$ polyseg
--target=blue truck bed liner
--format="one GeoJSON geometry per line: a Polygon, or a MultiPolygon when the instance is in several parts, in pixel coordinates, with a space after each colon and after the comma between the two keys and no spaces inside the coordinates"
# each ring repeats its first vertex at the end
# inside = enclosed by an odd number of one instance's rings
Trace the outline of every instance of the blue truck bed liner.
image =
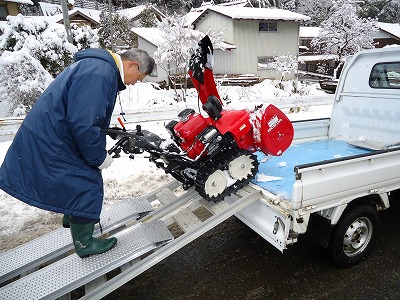
{"type": "Polygon", "coordinates": [[[320,140],[318,141],[306,142],[298,144],[293,144],[280,156],[268,156],[267,160],[265,154],[258,152],[256,153],[260,163],[258,173],[252,182],[275,195],[285,199],[290,200],[292,196],[292,188],[295,181],[295,173],[294,168],[300,165],[326,161],[334,159],[339,159],[352,156],[371,153],[373,151],[353,146],[344,141],[338,140],[320,140]]]}

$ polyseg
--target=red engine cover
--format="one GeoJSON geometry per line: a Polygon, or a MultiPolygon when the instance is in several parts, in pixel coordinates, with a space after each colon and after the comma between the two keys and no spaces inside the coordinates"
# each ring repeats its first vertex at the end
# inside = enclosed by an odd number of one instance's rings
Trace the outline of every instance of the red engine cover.
{"type": "Polygon", "coordinates": [[[290,145],[293,139],[294,131],[292,124],[285,114],[279,109],[270,103],[266,108],[256,111],[252,117],[255,144],[260,150],[266,154],[269,154],[277,156],[281,155],[290,145]]]}
{"type": "Polygon", "coordinates": [[[197,114],[192,114],[194,115],[189,115],[187,119],[179,121],[174,127],[175,135],[183,141],[180,145],[183,150],[187,152],[189,157],[193,159],[199,155],[204,149],[204,145],[199,141],[195,141],[196,137],[207,127],[208,123],[207,119],[202,116],[203,115],[197,114]]]}
{"type": "Polygon", "coordinates": [[[238,145],[242,149],[248,150],[253,152],[256,151],[254,144],[252,125],[250,122],[250,113],[245,110],[231,110],[227,111],[221,111],[221,117],[215,124],[216,128],[223,134],[230,132],[238,145]]]}

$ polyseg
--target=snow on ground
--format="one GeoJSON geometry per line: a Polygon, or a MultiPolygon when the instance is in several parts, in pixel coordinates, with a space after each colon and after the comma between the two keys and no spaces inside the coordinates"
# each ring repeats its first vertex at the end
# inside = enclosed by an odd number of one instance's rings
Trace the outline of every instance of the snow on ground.
{"type": "MultiPolygon", "coordinates": [[[[272,103],[279,107],[288,115],[291,120],[308,119],[330,116],[332,96],[317,89],[317,84],[302,84],[300,88],[302,95],[290,92],[291,82],[284,83],[289,87],[287,91],[279,90],[272,81],[267,80],[252,87],[224,86],[218,86],[219,92],[224,101],[227,108],[237,109],[252,108],[256,105],[272,103]]],[[[122,109],[126,114],[127,128],[135,128],[135,114],[142,114],[153,120],[158,118],[162,121],[140,122],[142,127],[164,137],[169,137],[164,126],[168,120],[159,116],[154,116],[154,111],[173,110],[178,112],[184,108],[190,107],[199,112],[198,105],[197,93],[193,88],[188,91],[188,98],[186,102],[182,101],[178,102],[174,100],[175,94],[172,90],[159,90],[149,83],[138,83],[134,86],[130,87],[119,96],[115,108],[115,116],[112,122],[117,123],[116,118],[122,109]]],[[[135,197],[144,195],[173,179],[147,160],[144,155],[139,155],[132,159],[123,154],[121,158],[115,159],[110,167],[103,171],[105,190],[104,208],[125,197],[135,197]]],[[[27,241],[59,227],[62,215],[46,211],[25,204],[0,190],[0,252],[5,251],[27,241]]],[[[1,164],[11,141],[0,142],[0,162],[1,164]]],[[[0,118],[6,116],[5,104],[0,102],[0,118]]],[[[108,139],[108,149],[116,142],[108,139]]]]}

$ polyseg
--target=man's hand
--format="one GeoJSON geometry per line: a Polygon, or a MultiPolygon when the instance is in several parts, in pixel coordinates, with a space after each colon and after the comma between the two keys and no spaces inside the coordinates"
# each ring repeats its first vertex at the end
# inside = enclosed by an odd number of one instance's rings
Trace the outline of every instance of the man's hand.
{"type": "MultiPolygon", "coordinates": [[[[111,138],[115,140],[119,137],[117,133],[113,132],[114,133],[108,132],[107,133],[111,138]]],[[[116,131],[124,131],[124,129],[122,128],[116,127],[112,127],[108,129],[110,129],[116,131]]]]}
{"type": "Polygon", "coordinates": [[[100,170],[105,169],[109,167],[113,161],[113,158],[107,153],[106,157],[102,164],[98,167],[100,170]]]}

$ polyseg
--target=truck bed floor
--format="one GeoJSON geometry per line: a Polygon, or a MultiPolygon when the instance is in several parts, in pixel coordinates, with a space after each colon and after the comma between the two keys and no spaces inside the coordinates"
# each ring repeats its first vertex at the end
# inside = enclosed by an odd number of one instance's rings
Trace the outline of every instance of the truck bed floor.
{"type": "Polygon", "coordinates": [[[267,161],[264,160],[265,156],[262,152],[256,152],[260,162],[258,174],[252,182],[274,194],[286,199],[290,201],[292,194],[292,188],[295,181],[295,176],[294,167],[299,165],[347,157],[363,154],[371,153],[373,151],[353,146],[344,141],[338,140],[321,140],[315,141],[293,144],[280,156],[270,156],[267,161]]]}

